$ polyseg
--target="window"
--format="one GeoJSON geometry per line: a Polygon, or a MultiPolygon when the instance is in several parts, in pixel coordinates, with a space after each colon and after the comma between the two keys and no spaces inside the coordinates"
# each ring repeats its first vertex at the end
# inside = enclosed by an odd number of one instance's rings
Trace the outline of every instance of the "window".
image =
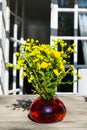
{"type": "MultiPolygon", "coordinates": [[[[28,37],[38,39],[42,42],[51,42],[51,39],[55,38],[56,39],[61,39],[65,40],[69,44],[75,43],[76,45],[76,49],[77,53],[71,55],[70,64],[74,64],[76,68],[75,72],[79,73],[82,68],[87,68],[87,49],[86,51],[87,45],[87,23],[86,25],[87,17],[87,0],[50,0],[52,1],[46,0],[38,0],[38,2],[35,2],[35,0],[8,0],[8,4],[10,8],[10,29],[9,38],[10,42],[9,47],[10,50],[9,59],[10,62],[16,63],[16,57],[15,59],[14,53],[18,50],[20,45],[22,41],[28,37]]],[[[19,93],[21,89],[18,87],[23,87],[23,83],[20,77],[20,72],[15,72],[9,69],[10,73],[9,88],[10,89],[9,93],[15,93],[13,94],[19,93]]],[[[74,83],[73,85],[67,86],[66,87],[62,86],[58,87],[58,91],[63,92],[77,93],[79,90],[78,83],[74,83]]],[[[70,76],[66,77],[71,79],[70,80],[76,79],[76,77],[71,77],[70,76]]]]}
{"type": "MultiPolygon", "coordinates": [[[[16,61],[15,52],[18,51],[20,45],[22,41],[24,36],[23,37],[24,33],[23,35],[24,25],[24,18],[23,20],[24,16],[24,0],[8,0],[8,5],[10,9],[10,21],[9,36],[9,62],[14,62],[12,63],[16,64],[16,61]]],[[[20,81],[20,73],[19,71],[15,71],[11,69],[9,69],[9,89],[8,93],[10,94],[13,93],[11,94],[16,94],[20,92],[21,92],[21,87],[23,86],[21,86],[23,83],[21,79],[20,81]]]]}
{"type": "MultiPolygon", "coordinates": [[[[55,38],[60,39],[62,39],[68,42],[68,44],[73,43],[77,44],[76,45],[76,49],[77,53],[72,56],[70,60],[70,64],[74,63],[73,64],[75,65],[77,73],[81,72],[78,70],[82,69],[87,68],[87,48],[87,23],[86,25],[87,17],[87,0],[52,0],[51,7],[51,39],[55,38]]],[[[58,87],[58,91],[63,92],[72,92],[77,93],[79,88],[78,87],[78,83],[74,83],[73,86],[67,87],[58,87]]],[[[72,81],[72,79],[76,79],[76,77],[67,77],[70,78],[72,81]]]]}

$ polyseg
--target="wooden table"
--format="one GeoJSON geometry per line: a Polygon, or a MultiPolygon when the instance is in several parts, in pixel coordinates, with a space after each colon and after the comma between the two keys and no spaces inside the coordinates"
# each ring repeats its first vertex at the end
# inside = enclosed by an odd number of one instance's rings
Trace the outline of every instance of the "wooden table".
{"type": "Polygon", "coordinates": [[[29,113],[28,106],[31,100],[34,100],[36,97],[36,95],[13,95],[5,96],[7,95],[1,96],[0,97],[0,130],[35,130],[33,129],[38,130],[87,130],[87,103],[84,98],[83,96],[75,95],[71,94],[73,95],[59,95],[59,97],[64,103],[67,109],[67,113],[66,116],[63,121],[55,123],[53,123],[43,124],[34,122],[29,119],[28,116],[29,113]]]}

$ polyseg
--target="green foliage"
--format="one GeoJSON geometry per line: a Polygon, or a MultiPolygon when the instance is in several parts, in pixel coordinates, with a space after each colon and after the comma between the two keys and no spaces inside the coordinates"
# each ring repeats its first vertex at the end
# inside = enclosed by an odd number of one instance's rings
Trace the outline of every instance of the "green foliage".
{"type": "Polygon", "coordinates": [[[15,55],[16,55],[18,60],[16,65],[11,64],[13,63],[9,63],[8,62],[7,67],[12,67],[17,70],[18,69],[23,69],[22,78],[27,77],[29,83],[31,82],[35,89],[36,94],[37,93],[43,98],[47,100],[52,99],[55,94],[56,89],[57,85],[69,83],[69,84],[72,82],[68,81],[63,83],[62,81],[66,76],[68,74],[74,75],[74,67],[72,64],[68,70],[65,70],[65,65],[68,63],[67,60],[70,56],[70,54],[75,52],[74,50],[75,44],[70,45],[70,46],[65,42],[62,40],[52,40],[53,44],[52,46],[45,44],[40,44],[38,40],[31,39],[27,39],[27,41],[23,43],[20,47],[20,49],[18,53],[17,51],[15,55]],[[58,51],[57,49],[58,47],[58,51]]]}

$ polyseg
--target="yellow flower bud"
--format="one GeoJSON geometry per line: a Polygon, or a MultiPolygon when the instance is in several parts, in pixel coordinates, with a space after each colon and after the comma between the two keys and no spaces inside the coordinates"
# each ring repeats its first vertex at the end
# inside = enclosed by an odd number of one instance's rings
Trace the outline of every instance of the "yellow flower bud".
{"type": "Polygon", "coordinates": [[[60,68],[63,72],[65,72],[65,68],[64,65],[63,66],[61,63],[60,68]]]}
{"type": "Polygon", "coordinates": [[[8,63],[7,62],[6,67],[12,67],[15,66],[11,63],[8,63]]]}
{"type": "Polygon", "coordinates": [[[19,56],[19,52],[16,52],[15,55],[18,56],[19,56]]]}
{"type": "Polygon", "coordinates": [[[32,61],[35,62],[39,61],[39,59],[35,59],[35,60],[32,61]]]}
{"type": "Polygon", "coordinates": [[[26,42],[30,42],[30,39],[27,39],[26,42]]]}
{"type": "Polygon", "coordinates": [[[72,70],[71,75],[74,76],[74,71],[73,72],[72,70]]]}
{"type": "Polygon", "coordinates": [[[73,72],[75,69],[76,68],[72,65],[71,64],[70,68],[73,72]]]}
{"type": "Polygon", "coordinates": [[[57,69],[53,69],[54,74],[57,76],[59,75],[59,73],[57,69]]]}
{"type": "Polygon", "coordinates": [[[77,79],[82,79],[82,76],[80,75],[76,76],[79,78],[77,79]]]}
{"type": "Polygon", "coordinates": [[[67,50],[69,53],[71,51],[71,47],[70,46],[67,50]]]}
{"type": "Polygon", "coordinates": [[[30,83],[33,81],[34,77],[32,74],[28,80],[29,84],[30,83]]]}
{"type": "Polygon", "coordinates": [[[21,68],[20,65],[16,65],[14,68],[14,70],[19,70],[21,68]]]}
{"type": "Polygon", "coordinates": [[[38,40],[34,41],[37,43],[40,41],[38,40]]]}
{"type": "Polygon", "coordinates": [[[22,78],[23,80],[25,76],[26,78],[27,74],[26,72],[22,72],[22,78]]]}

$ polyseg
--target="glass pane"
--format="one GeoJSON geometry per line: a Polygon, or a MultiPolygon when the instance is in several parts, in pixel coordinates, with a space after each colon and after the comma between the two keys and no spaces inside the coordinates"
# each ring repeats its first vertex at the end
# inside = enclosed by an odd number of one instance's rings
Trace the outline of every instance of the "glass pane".
{"type": "MultiPolygon", "coordinates": [[[[13,63],[13,48],[14,42],[12,41],[10,41],[9,52],[9,62],[13,63]]],[[[12,88],[13,80],[13,69],[11,68],[9,68],[9,90],[10,90],[14,89],[12,88]]],[[[17,71],[16,81],[17,89],[19,86],[19,79],[18,81],[19,75],[19,71],[17,71]]],[[[17,51],[19,51],[19,46],[17,46],[17,51]]]]}
{"type": "Polygon", "coordinates": [[[67,12],[63,13],[65,12],[60,12],[58,15],[58,36],[73,36],[74,34],[74,27],[73,29],[74,21],[74,14],[72,13],[65,13],[67,12]]]}
{"type": "MultiPolygon", "coordinates": [[[[60,92],[73,92],[73,84],[64,84],[66,85],[61,85],[57,87],[57,91],[60,92]]],[[[67,82],[67,79],[69,81],[73,81],[73,76],[72,76],[68,74],[63,80],[65,82],[67,82]]]]}
{"type": "Polygon", "coordinates": [[[78,41],[78,64],[87,64],[87,41],[83,40],[82,41],[78,41]]]}
{"type": "MultiPolygon", "coordinates": [[[[67,43],[67,47],[63,48],[65,52],[67,49],[67,48],[71,46],[74,42],[75,41],[69,40],[63,40],[67,43]]],[[[65,59],[68,63],[66,64],[73,64],[73,54],[70,54],[70,58],[65,59]]],[[[61,51],[62,49],[62,48],[58,42],[58,46],[57,50],[61,51]]]]}
{"type": "Polygon", "coordinates": [[[22,33],[22,22],[18,19],[17,19],[18,31],[17,33],[18,37],[17,37],[20,41],[21,35],[23,38],[22,33]]]}
{"type": "MultiPolygon", "coordinates": [[[[15,42],[10,41],[9,52],[9,62],[13,63],[13,43],[15,42]]],[[[13,74],[13,69],[11,68],[9,68],[9,90],[12,90],[12,86],[13,74]]]]}
{"type": "Polygon", "coordinates": [[[87,36],[87,13],[79,13],[78,16],[78,20],[79,18],[78,23],[79,21],[78,26],[79,24],[78,31],[78,35],[81,36],[87,36]]]}
{"type": "MultiPolygon", "coordinates": [[[[10,15],[10,37],[14,37],[14,29],[15,23],[15,17],[12,15],[10,15]]],[[[17,33],[18,40],[19,39],[21,38],[21,32],[22,34],[21,29],[22,29],[21,24],[22,23],[18,18],[17,20],[17,32],[16,31],[15,33],[17,33]]]]}
{"type": "Polygon", "coordinates": [[[17,7],[18,13],[17,11],[18,16],[22,17],[20,16],[22,16],[22,10],[23,12],[22,7],[23,6],[25,5],[22,5],[23,1],[24,0],[18,0],[17,3],[17,7]]]}
{"type": "Polygon", "coordinates": [[[13,12],[15,12],[16,2],[16,0],[10,0],[10,10],[13,12]]]}
{"type": "Polygon", "coordinates": [[[10,34],[11,38],[14,34],[13,35],[14,31],[14,27],[15,17],[12,15],[10,15],[10,34]]]}
{"type": "Polygon", "coordinates": [[[78,7],[81,8],[87,8],[87,0],[78,0],[78,7]]]}
{"type": "MultiPolygon", "coordinates": [[[[57,87],[57,91],[60,92],[73,92],[73,84],[64,84],[66,85],[61,85],[57,87]]],[[[71,54],[69,59],[68,57],[67,60],[68,64],[73,64],[73,60],[74,56],[75,55],[71,54]]],[[[65,82],[67,82],[67,78],[69,81],[73,81],[73,76],[72,76],[68,74],[63,80],[65,82]]],[[[63,40],[69,45],[67,46],[71,46],[72,45],[74,41],[70,40],[63,40]]],[[[65,50],[67,49],[66,47],[65,50]]],[[[60,47],[59,49],[61,49],[60,47]]],[[[58,45],[59,45],[59,44],[58,43],[58,45]]],[[[66,69],[67,71],[67,68],[66,69]]]]}
{"type": "Polygon", "coordinates": [[[58,6],[61,8],[74,8],[74,0],[58,0],[58,6]]]}

